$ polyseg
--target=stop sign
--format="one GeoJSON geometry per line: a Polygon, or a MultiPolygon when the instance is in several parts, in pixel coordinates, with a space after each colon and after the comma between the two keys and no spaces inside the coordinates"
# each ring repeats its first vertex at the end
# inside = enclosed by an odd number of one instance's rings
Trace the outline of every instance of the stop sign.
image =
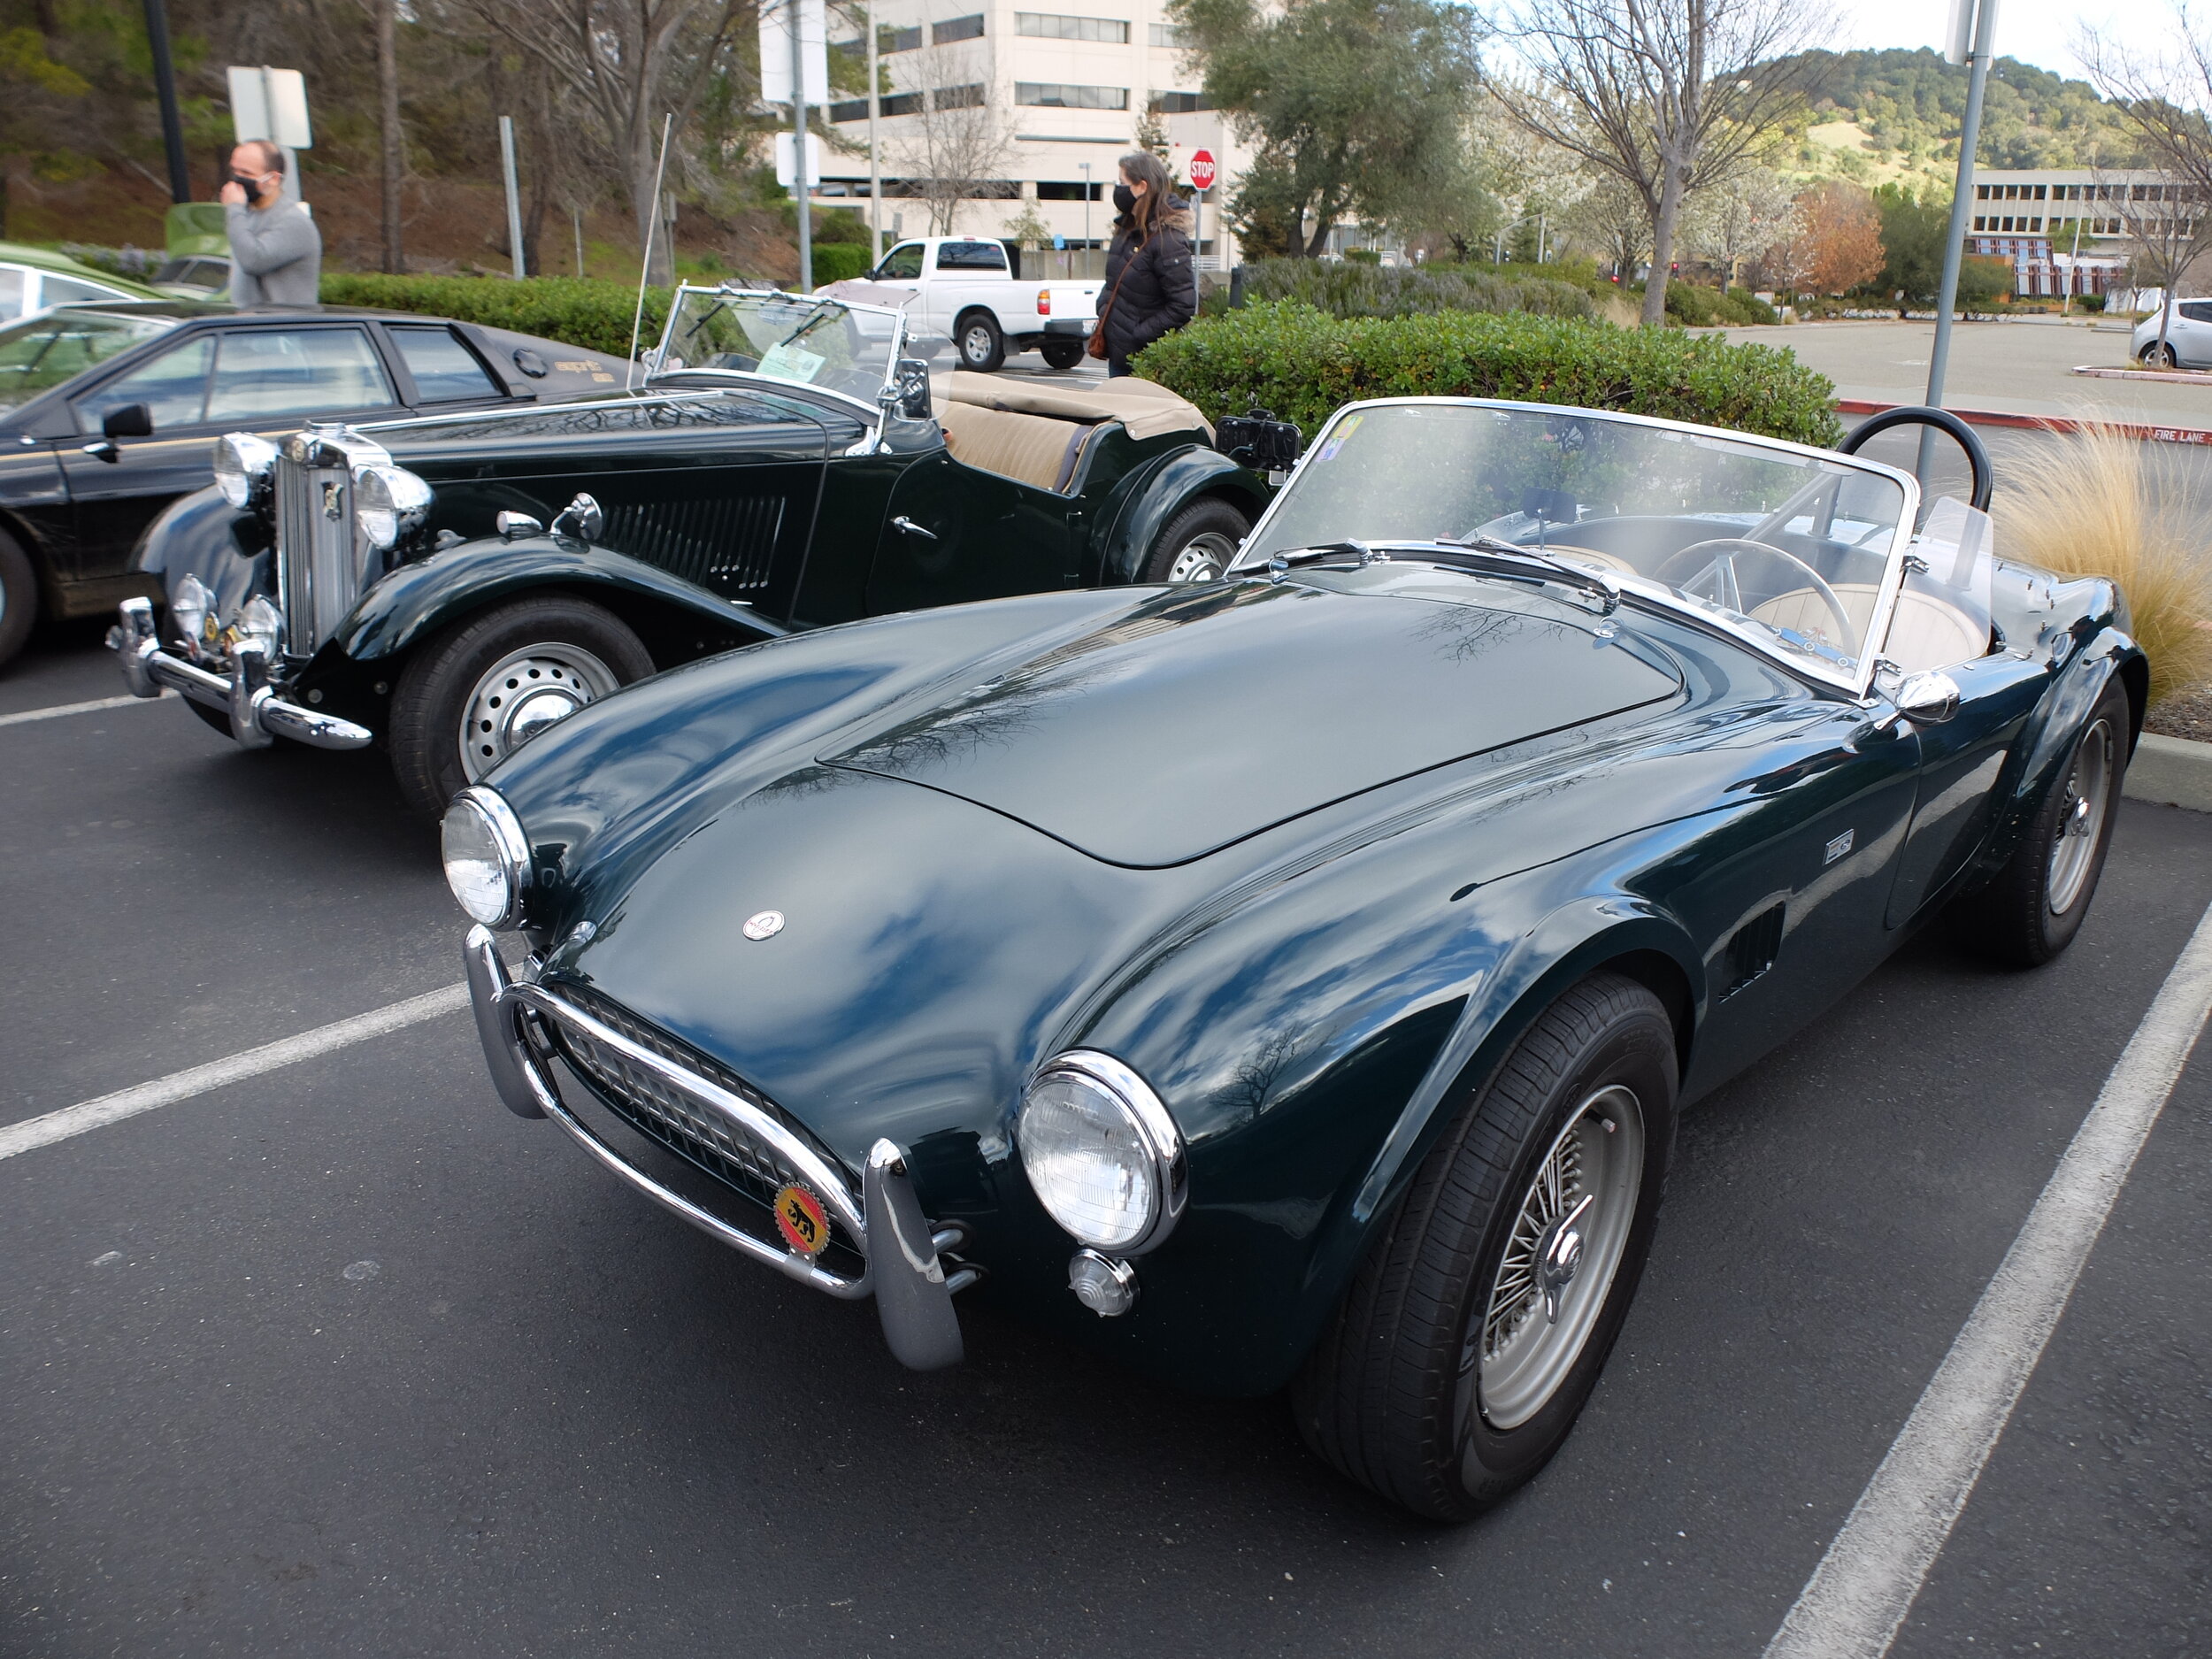
{"type": "Polygon", "coordinates": [[[1204,190],[1210,188],[1217,177],[1216,160],[1210,150],[1199,150],[1193,153],[1188,165],[1189,180],[1195,188],[1204,190]]]}

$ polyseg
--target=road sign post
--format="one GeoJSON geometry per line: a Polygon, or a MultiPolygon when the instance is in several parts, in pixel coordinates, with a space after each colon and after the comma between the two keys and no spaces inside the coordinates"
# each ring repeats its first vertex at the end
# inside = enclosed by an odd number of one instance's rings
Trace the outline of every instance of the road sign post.
{"type": "Polygon", "coordinates": [[[1196,193],[1194,202],[1194,256],[1202,265],[1204,244],[1202,214],[1205,196],[1217,179],[1217,161],[1210,150],[1201,149],[1193,152],[1188,164],[1188,177],[1196,193]]]}
{"type": "MultiPolygon", "coordinates": [[[[1968,95],[1963,115],[1952,209],[1948,225],[1925,402],[1932,406],[1942,407],[1954,311],[1970,209],[1976,147],[1991,55],[1997,0],[1953,0],[1947,60],[1970,65],[1968,95]]],[[[1916,472],[1925,486],[1930,474],[1934,435],[1932,427],[1922,429],[1916,472]]]]}

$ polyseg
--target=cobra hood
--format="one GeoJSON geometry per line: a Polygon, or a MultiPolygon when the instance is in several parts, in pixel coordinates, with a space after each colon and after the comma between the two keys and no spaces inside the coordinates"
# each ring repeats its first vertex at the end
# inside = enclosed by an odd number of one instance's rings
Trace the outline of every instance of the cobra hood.
{"type": "Polygon", "coordinates": [[[1111,864],[1156,868],[1187,862],[1330,803],[1451,762],[1671,697],[1678,677],[1548,602],[1522,603],[1513,591],[1451,578],[1465,599],[1257,582],[1168,594],[995,676],[902,710],[895,720],[820,756],[825,764],[918,783],[995,810],[1111,864]]]}

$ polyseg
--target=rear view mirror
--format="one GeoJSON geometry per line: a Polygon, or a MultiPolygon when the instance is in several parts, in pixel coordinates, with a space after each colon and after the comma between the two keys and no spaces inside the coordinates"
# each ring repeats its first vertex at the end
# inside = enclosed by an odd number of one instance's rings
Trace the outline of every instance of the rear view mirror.
{"type": "Polygon", "coordinates": [[[1524,518],[1549,523],[1573,524],[1578,519],[1579,512],[1576,497],[1571,492],[1545,488],[1532,488],[1524,492],[1520,511],[1524,518]]]}
{"type": "Polygon", "coordinates": [[[1224,454],[1255,471],[1281,472],[1288,470],[1297,460],[1302,449],[1302,437],[1295,424],[1276,420],[1271,411],[1255,408],[1245,417],[1225,418],[1216,425],[1216,448],[1224,454]]]}
{"type": "Polygon", "coordinates": [[[104,419],[102,429],[104,436],[111,440],[130,437],[145,437],[152,435],[155,430],[150,406],[142,402],[119,406],[108,411],[104,419]]]}
{"type": "Polygon", "coordinates": [[[901,357],[897,362],[895,379],[882,395],[884,403],[903,419],[923,420],[932,419],[933,412],[928,363],[922,358],[901,357]]]}

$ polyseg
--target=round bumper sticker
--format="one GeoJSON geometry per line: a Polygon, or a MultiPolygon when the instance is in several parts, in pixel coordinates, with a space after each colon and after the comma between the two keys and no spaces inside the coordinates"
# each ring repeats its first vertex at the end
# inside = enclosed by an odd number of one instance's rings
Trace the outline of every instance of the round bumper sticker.
{"type": "Polygon", "coordinates": [[[830,1225],[823,1207],[811,1192],[798,1185],[787,1185],[779,1190],[774,1200],[775,1218],[780,1231],[789,1249],[810,1259],[819,1255],[830,1240],[830,1225]]]}

